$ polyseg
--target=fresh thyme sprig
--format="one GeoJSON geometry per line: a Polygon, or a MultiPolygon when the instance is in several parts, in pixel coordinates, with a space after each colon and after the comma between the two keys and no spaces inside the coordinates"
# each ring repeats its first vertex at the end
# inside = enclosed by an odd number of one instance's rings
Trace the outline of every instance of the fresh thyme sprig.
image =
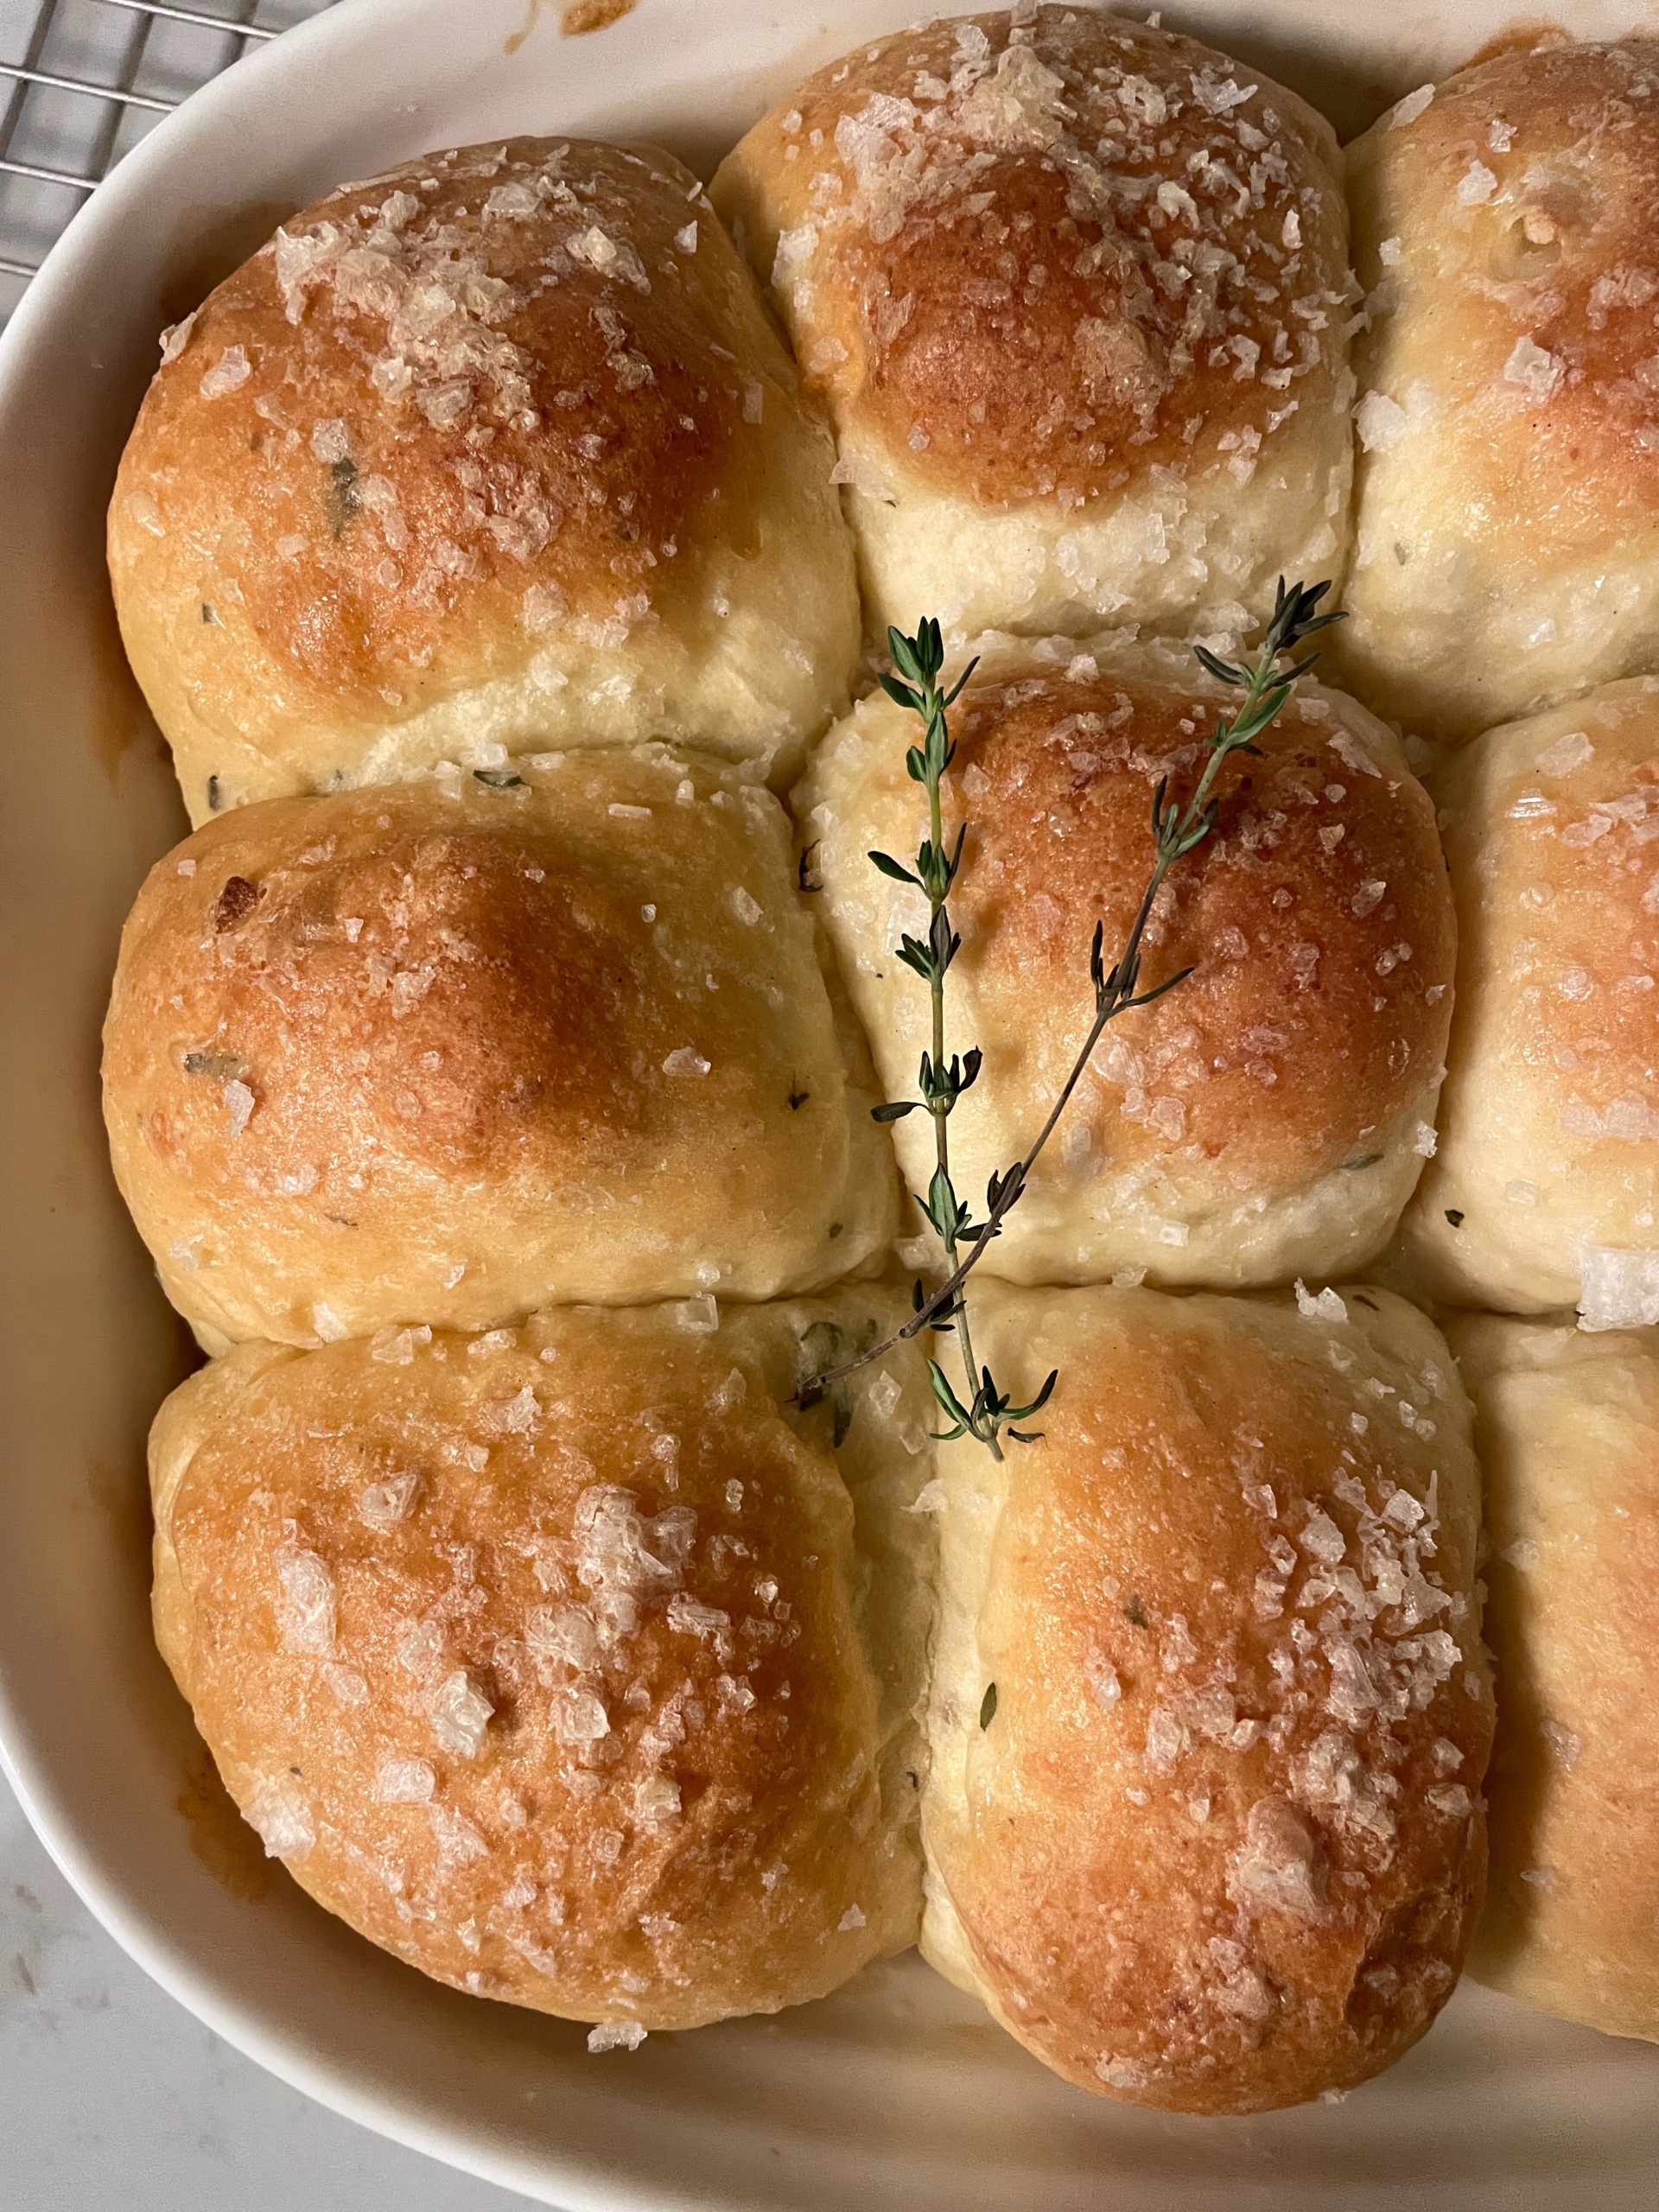
{"type": "Polygon", "coordinates": [[[1282,578],[1255,662],[1235,666],[1199,645],[1193,649],[1207,672],[1244,695],[1234,716],[1218,715],[1198,782],[1185,802],[1169,795],[1167,775],[1159,781],[1152,803],[1154,867],[1120,956],[1109,971],[1103,962],[1104,924],[1097,921],[1089,958],[1096,1011],[1085,1040],[1045,1122],[1023,1157],[988,1181],[985,1220],[975,1223],[950,1178],[948,1122],[956,1105],[982,1072],[978,1048],[944,1062],[944,978],[962,944],[950,920],[947,901],[961,867],[967,823],[946,852],[940,785],[955,754],[945,716],[974,671],[973,662],[947,693],[938,683],[944,657],[938,623],[925,620],[912,639],[890,629],[889,645],[898,676],[880,678],[887,696],[923,719],[925,742],[906,753],[907,771],[929,793],[930,834],[918,849],[914,871],[882,852],[868,855],[883,874],[925,891],[930,902],[927,938],[903,936],[897,956],[929,983],[932,1006],[932,1049],[921,1056],[918,1098],[877,1107],[874,1118],[892,1122],[918,1109],[931,1114],[935,1128],[936,1167],[921,1209],[942,1241],[947,1262],[946,1278],[931,1294],[914,1284],[912,1319],[889,1338],[810,1380],[798,1395],[802,1405],[814,1404],[843,1377],[926,1328],[957,1334],[969,1398],[965,1405],[936,1359],[928,1361],[933,1393],[952,1424],[938,1440],[972,1434],[1000,1459],[1002,1433],[1022,1443],[1035,1440],[1013,1425],[1040,1411],[1058,1380],[1052,1371],[1031,1404],[1014,1408],[985,1367],[976,1368],[964,1290],[965,1281],[1025,1190],[1032,1167],[1057,1126],[1107,1026],[1123,1014],[1148,1006],[1194,972],[1187,966],[1143,991],[1140,988],[1143,941],[1160,893],[1173,868],[1211,836],[1218,815],[1214,787],[1224,762],[1234,753],[1257,753],[1254,740],[1270,726],[1319,654],[1281,669],[1281,658],[1343,615],[1316,611],[1330,584],[1287,586],[1282,578]]]}

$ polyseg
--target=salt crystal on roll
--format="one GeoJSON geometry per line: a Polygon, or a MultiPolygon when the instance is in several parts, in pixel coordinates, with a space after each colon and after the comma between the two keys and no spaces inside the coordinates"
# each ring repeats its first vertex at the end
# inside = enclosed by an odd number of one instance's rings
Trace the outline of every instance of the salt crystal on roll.
{"type": "Polygon", "coordinates": [[[893,1226],[896,1194],[888,1145],[870,1118],[875,1079],[809,902],[798,893],[782,807],[724,764],[652,747],[529,758],[493,782],[463,772],[396,788],[263,802],[210,822],[189,841],[190,875],[169,855],[152,871],[125,929],[105,1033],[105,1097],[115,1173],[171,1297],[213,1348],[253,1336],[307,1345],[383,1331],[387,1359],[409,1358],[420,1328],[499,1326],[553,1300],[687,1300],[690,1328],[722,1296],[756,1299],[817,1287],[879,1262],[893,1226]]]}
{"type": "Polygon", "coordinates": [[[1345,683],[1380,712],[1429,737],[1452,742],[1659,661],[1659,340],[1652,320],[1659,290],[1659,43],[1644,37],[1583,45],[1544,33],[1534,47],[1488,59],[1398,105],[1348,149],[1356,267],[1367,290],[1365,328],[1355,348],[1360,386],[1355,556],[1345,600],[1351,617],[1332,647],[1345,683]]]}
{"type": "Polygon", "coordinates": [[[124,455],[108,521],[111,571],[126,652],[173,753],[193,822],[247,800],[395,779],[448,757],[478,767],[520,751],[676,738],[788,773],[845,695],[858,652],[859,615],[851,550],[828,480],[834,454],[749,276],[689,170],[658,149],[518,139],[425,156],[368,183],[345,185],[296,217],[172,334],[124,455]]]}
{"type": "Polygon", "coordinates": [[[1491,1689],[1473,1585],[1480,1496],[1467,1408],[1443,1341],[1421,1313],[1385,1293],[1344,1286],[1341,1322],[1266,1300],[1165,1297],[1150,1291],[990,1289],[976,1281],[975,1350],[1022,1399],[1056,1366],[1063,1383],[1042,1413],[1043,1441],[995,1462],[971,1440],[940,1449],[941,1599],[931,1687],[923,1821],[928,1872],[923,1952],[1056,2072],[1084,2088],[1170,2111],[1258,2112],[1347,2089],[1382,2069],[1425,2032],[1453,1987],[1482,1897],[1486,1849],[1480,1784],[1492,1738],[1491,1689]]]}
{"type": "MultiPolygon", "coordinates": [[[[1135,1268],[1156,1284],[1230,1287],[1356,1270],[1387,1240],[1432,1150],[1454,956],[1452,911],[1431,804],[1390,732],[1351,700],[1306,680],[1273,726],[1221,772],[1215,833],[1168,876],[1146,937],[1142,989],[1192,969],[1166,995],[1109,1027],[980,1271],[1030,1282],[1097,1281],[1135,1268]]],[[[950,1046],[977,1044],[984,1070],[951,1116],[951,1153],[957,1190],[972,1199],[1028,1147],[1058,1096],[1096,1013],[1088,951],[1099,921],[1110,961],[1128,931],[1152,869],[1151,798],[1161,778],[1190,789],[1204,742],[1236,702],[1173,645],[982,642],[981,667],[951,715],[957,755],[944,791],[948,841],[968,823],[967,861],[950,904],[963,944],[950,970],[950,1046]]],[[[870,867],[868,851],[912,852],[926,817],[904,760],[914,718],[875,694],[824,740],[793,799],[825,889],[820,904],[891,1099],[910,1096],[926,1036],[927,998],[891,951],[901,931],[920,931],[926,904],[870,867]]],[[[932,1175],[932,1135],[919,1113],[894,1127],[901,1167],[918,1196],[932,1175]]]]}
{"type": "Polygon", "coordinates": [[[1434,779],[1459,920],[1458,982],[1439,1143],[1404,1224],[1405,1249],[1423,1287],[1439,1299],[1527,1313],[1578,1305],[1586,1328],[1637,1328],[1659,1321],[1659,677],[1609,683],[1579,702],[1490,731],[1445,763],[1434,779]]]}
{"type": "Polygon", "coordinates": [[[408,1364],[384,1365],[361,1341],[308,1353],[251,1343],[198,1373],[165,1403],[151,1438],[156,1636],[234,1801],[296,1881],[369,1939],[454,1987],[608,2027],[616,2041],[805,2001],[915,1939],[921,1903],[913,1777],[926,1618],[918,1581],[933,1525],[903,1510],[923,1476],[899,1428],[927,1414],[921,1359],[905,1347],[810,1412],[790,1401],[830,1344],[893,1326],[906,1309],[891,1293],[851,1291],[827,1301],[734,1312],[714,1337],[688,1338],[658,1311],[552,1311],[490,1341],[433,1332],[408,1364]],[[887,1415],[868,1404],[879,1376],[897,1385],[887,1415]],[[407,1510],[389,1516],[384,1497],[409,1484],[407,1510]]]}
{"type": "Polygon", "coordinates": [[[897,33],[808,79],[753,129],[721,167],[711,191],[779,307],[810,390],[823,396],[835,422],[848,510],[858,538],[872,627],[938,614],[950,630],[1087,633],[1108,618],[1171,628],[1227,603],[1265,612],[1276,575],[1332,574],[1345,557],[1350,468],[1347,222],[1331,126],[1291,92],[1193,40],[1092,10],[1046,6],[929,23],[897,33]]]}

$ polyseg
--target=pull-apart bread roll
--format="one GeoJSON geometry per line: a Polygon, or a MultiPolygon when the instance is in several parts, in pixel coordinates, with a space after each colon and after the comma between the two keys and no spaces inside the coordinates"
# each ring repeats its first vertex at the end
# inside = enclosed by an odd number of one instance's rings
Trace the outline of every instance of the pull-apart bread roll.
{"type": "Polygon", "coordinates": [[[1293,1309],[1274,1303],[1108,1290],[980,1293],[975,1348],[1018,1391],[1060,1369],[1040,1440],[995,1465],[976,1444],[943,1446],[934,1496],[941,1517],[943,1595],[928,1719],[926,1955],[1054,2069],[1084,2088],[1176,2111],[1232,2113],[1284,2107],[1369,2079],[1423,2034],[1454,1985],[1483,1889],[1485,1847],[1480,1786],[1492,1732],[1491,1692],[1472,1595],[1479,1494],[1466,1407],[1443,1342],[1415,1310],[1382,1292],[1349,1289],[1293,1309]]]}
{"type": "Polygon", "coordinates": [[[1406,1248],[1427,1290],[1452,1302],[1531,1313],[1579,1304],[1587,1327],[1630,1327],[1659,1319],[1659,679],[1645,677],[1605,687],[1587,700],[1491,732],[1446,763],[1436,782],[1458,908],[1459,944],[1457,999],[1438,1150],[1407,1220],[1406,1248]]]}
{"type": "Polygon", "coordinates": [[[408,1322],[473,1328],[518,1319],[544,1302],[629,1303],[667,1296],[758,1298],[819,1286],[855,1270],[890,1239],[896,1196],[887,1144],[870,1120],[873,1074],[794,874],[782,807],[730,768],[649,749],[522,760],[509,785],[473,773],[327,798],[269,801],[211,823],[156,866],[127,924],[105,1031],[105,1106],[117,1178],[172,1300],[212,1345],[256,1336],[304,1345],[408,1322]]]}
{"type": "Polygon", "coordinates": [[[1294,94],[1192,40],[1091,10],[1046,6],[912,27],[820,72],[754,127],[720,169],[711,193],[779,303],[809,386],[830,404],[873,619],[909,630],[930,613],[965,634],[991,626],[1083,634],[1110,615],[1170,627],[1205,609],[1268,598],[1277,574],[1332,574],[1345,556],[1351,462],[1347,219],[1332,128],[1294,94]]]}
{"type": "Polygon", "coordinates": [[[669,737],[792,772],[802,746],[842,702],[860,640],[852,550],[836,504],[829,434],[808,410],[754,284],[688,170],[658,149],[524,139],[423,157],[371,183],[345,186],[295,219],[172,333],[127,448],[110,513],[111,571],[127,654],[173,752],[192,820],[251,799],[388,780],[448,757],[487,766],[519,750],[669,737]]]}
{"type": "Polygon", "coordinates": [[[1491,1548],[1486,1631],[1497,1668],[1497,1732],[1491,1776],[1491,1885],[1469,1961],[1477,1977],[1527,2003],[1612,2033],[1659,2041],[1659,1345],[1651,1332],[1594,1337],[1544,1324],[1471,1317],[1452,1323],[1450,1338],[1475,1405],[1491,1548]]]}
{"type": "MultiPolygon", "coordinates": [[[[1388,1238],[1428,1152],[1449,1018],[1454,924],[1432,807],[1389,730],[1345,697],[1305,683],[1251,757],[1234,756],[1220,772],[1217,830],[1167,880],[1145,941],[1142,988],[1192,966],[1185,982],[1110,1027],[983,1267],[1020,1281],[1085,1281],[1136,1268],[1160,1284],[1243,1285],[1357,1268],[1388,1238]]],[[[957,755],[945,782],[949,824],[969,824],[963,872],[951,908],[964,944],[950,971],[949,1046],[979,1046],[985,1067],[950,1124],[957,1188],[972,1194],[1026,1151],[1058,1094],[1095,1014],[1088,949],[1100,919],[1109,965],[1126,936],[1154,865],[1150,802],[1160,779],[1190,790],[1225,697],[1185,652],[1155,643],[1093,655],[995,647],[952,716],[957,755]]],[[[823,741],[795,804],[826,888],[822,904],[890,1098],[911,1095],[927,1035],[928,995],[891,951],[901,931],[925,932],[925,904],[872,868],[866,850],[913,854],[927,817],[904,764],[912,717],[875,696],[823,741]]],[[[918,1115],[895,1127],[901,1164],[918,1193],[931,1175],[931,1142],[918,1115]]]]}
{"type": "Polygon", "coordinates": [[[200,1373],[166,1402],[151,1438],[157,1637],[236,1802],[300,1884],[363,1934],[437,1979],[479,1993],[612,2025],[613,2040],[804,2001],[915,1938],[920,1904],[913,1772],[923,1631],[893,1574],[925,1461],[925,1379],[908,1351],[809,1415],[779,1409],[830,1344],[898,1318],[851,1293],[832,1305],[742,1310],[712,1333],[690,1333],[668,1309],[620,1313],[569,1308],[473,1339],[416,1330],[392,1354],[353,1343],[309,1354],[249,1344],[200,1373]]]}
{"type": "Polygon", "coordinates": [[[1368,293],[1370,334],[1359,340],[1355,555],[1338,652],[1356,690],[1382,712],[1432,736],[1453,741],[1659,659],[1659,42],[1637,39],[1610,45],[1559,44],[1495,58],[1402,101],[1348,150],[1357,268],[1368,293]]]}

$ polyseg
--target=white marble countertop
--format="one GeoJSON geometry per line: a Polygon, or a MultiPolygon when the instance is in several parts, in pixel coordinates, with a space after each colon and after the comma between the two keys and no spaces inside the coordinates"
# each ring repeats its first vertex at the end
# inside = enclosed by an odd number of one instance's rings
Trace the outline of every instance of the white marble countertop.
{"type": "Polygon", "coordinates": [[[189,2015],[130,1961],[78,1900],[35,1837],[3,1779],[0,1779],[0,2204],[6,2212],[512,2212],[528,2200],[434,2163],[327,2111],[254,2065],[189,2015]]]}

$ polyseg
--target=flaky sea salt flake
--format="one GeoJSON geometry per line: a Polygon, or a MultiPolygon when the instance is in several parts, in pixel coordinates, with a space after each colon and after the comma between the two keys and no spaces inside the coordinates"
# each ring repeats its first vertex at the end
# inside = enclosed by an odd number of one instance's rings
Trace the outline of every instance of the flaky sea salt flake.
{"type": "Polygon", "coordinates": [[[360,1706],[368,1702],[369,1690],[366,1678],[358,1670],[331,1661],[325,1663],[321,1671],[327,1687],[340,1703],[348,1707],[360,1706]]]}
{"type": "Polygon", "coordinates": [[[1582,1751],[1582,1738],[1553,1719],[1545,1719],[1540,1724],[1540,1733],[1551,1754],[1563,1768],[1570,1770],[1576,1763],[1582,1751]]]}
{"type": "Polygon", "coordinates": [[[239,1137],[246,1128],[255,1109],[256,1096],[249,1085],[238,1077],[223,1084],[222,1095],[229,1119],[231,1135],[239,1137]]]}
{"type": "Polygon", "coordinates": [[[302,1858],[315,1843],[315,1827],[307,1800],[291,1777],[282,1777],[262,1783],[244,1810],[245,1818],[259,1835],[268,1856],[286,1859],[302,1858]]]}
{"type": "Polygon", "coordinates": [[[336,1603],[334,1580],[320,1556],[292,1541],[279,1546],[275,1560],[278,1592],[277,1616],[282,1640],[289,1649],[323,1657],[333,1650],[336,1629],[336,1603]]]}
{"type": "Polygon", "coordinates": [[[442,1679],[431,1695],[429,1707],[434,1732],[442,1748],[461,1757],[474,1758],[482,1748],[488,1725],[495,1707],[472,1682],[465,1669],[456,1669],[442,1679]]]}
{"type": "Polygon", "coordinates": [[[247,382],[252,372],[252,365],[243,346],[235,346],[223,349],[217,362],[205,372],[200,381],[199,389],[202,397],[212,400],[232,392],[247,382]]]}
{"type": "Polygon", "coordinates": [[[1562,361],[1524,334],[1517,340],[1504,364],[1502,380],[1522,389],[1532,401],[1540,404],[1548,400],[1558,387],[1565,372],[1562,361]]]}
{"type": "Polygon", "coordinates": [[[1553,777],[1562,776],[1585,764],[1592,757],[1594,747],[1586,730],[1575,730],[1566,734],[1555,741],[1535,758],[1535,767],[1539,772],[1553,777]]]}
{"type": "Polygon", "coordinates": [[[432,1799],[436,1787],[436,1776],[431,1765],[423,1759],[391,1758],[382,1760],[376,1772],[375,1795],[378,1802],[390,1804],[425,1804],[432,1799]]]}
{"type": "Polygon", "coordinates": [[[365,1526],[382,1533],[406,1519],[413,1507],[421,1484],[417,1472],[402,1471],[383,1482],[371,1484],[359,1493],[358,1513],[365,1526]]]}
{"type": "Polygon", "coordinates": [[[489,1854],[489,1846],[476,1827],[463,1815],[437,1802],[428,1804],[428,1821],[443,1859],[448,1866],[458,1866],[489,1854]]]}
{"type": "Polygon", "coordinates": [[[1397,445],[1408,429],[1408,418],[1405,408],[1380,391],[1367,391],[1354,410],[1355,424],[1362,448],[1367,452],[1387,451],[1397,445]]]}
{"type": "Polygon", "coordinates": [[[1580,1260],[1580,1329],[1586,1332],[1641,1328],[1659,1325],[1659,1251],[1647,1247],[1625,1249],[1592,1245],[1585,1247],[1580,1260]]]}
{"type": "Polygon", "coordinates": [[[1472,162],[1459,180],[1455,195],[1458,206],[1468,207],[1482,205],[1491,199],[1497,188],[1497,177],[1492,170],[1478,160],[1472,162]]]}
{"type": "Polygon", "coordinates": [[[375,1333],[370,1343],[370,1357],[377,1363],[405,1366],[412,1363],[416,1348],[430,1344],[433,1332],[429,1325],[405,1326],[390,1324],[375,1333]]]}

